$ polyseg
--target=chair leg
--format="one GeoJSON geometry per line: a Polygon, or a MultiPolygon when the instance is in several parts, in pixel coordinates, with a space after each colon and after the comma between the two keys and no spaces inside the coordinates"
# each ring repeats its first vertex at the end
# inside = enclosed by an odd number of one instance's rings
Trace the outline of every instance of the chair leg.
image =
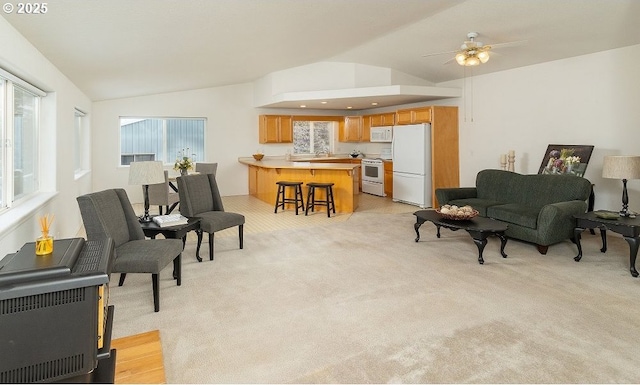
{"type": "Polygon", "coordinates": [[[210,256],[210,260],[214,260],[214,233],[212,232],[213,233],[209,233],[209,242],[210,256]]]}
{"type": "Polygon", "coordinates": [[[126,277],[126,273],[121,273],[120,275],[119,282],[118,286],[122,286],[124,283],[126,277]]]}
{"type": "Polygon", "coordinates": [[[152,274],[153,297],[154,301],[154,311],[157,312],[159,311],[159,279],[158,274],[152,274]]]}
{"type": "Polygon", "coordinates": [[[173,260],[174,270],[174,278],[177,282],[177,286],[181,286],[181,254],[180,254],[173,260]]]}
{"type": "Polygon", "coordinates": [[[196,231],[197,236],[197,240],[196,259],[199,261],[197,262],[202,262],[202,259],[199,254],[203,236],[203,231],[199,229],[197,230],[196,231]]]}
{"type": "Polygon", "coordinates": [[[163,207],[161,204],[159,207],[159,215],[163,215],[163,207]]]}
{"type": "Polygon", "coordinates": [[[243,225],[239,225],[239,248],[242,249],[243,249],[243,225]]]}
{"type": "Polygon", "coordinates": [[[177,203],[173,203],[171,206],[167,206],[167,211],[166,213],[167,215],[171,213],[176,207],[179,203],[180,202],[175,202],[177,203]]]}

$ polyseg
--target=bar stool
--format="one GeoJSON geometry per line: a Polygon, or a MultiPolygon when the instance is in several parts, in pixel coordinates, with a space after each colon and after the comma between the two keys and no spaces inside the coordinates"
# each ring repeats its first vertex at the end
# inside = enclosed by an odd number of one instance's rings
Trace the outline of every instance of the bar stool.
{"type": "Polygon", "coordinates": [[[310,208],[313,213],[315,206],[327,206],[327,216],[330,217],[330,213],[332,210],[335,215],[335,205],[332,186],[335,184],[333,183],[324,183],[311,182],[307,183],[308,189],[307,200],[307,204],[305,212],[307,216],[310,208]],[[321,188],[325,189],[326,195],[326,200],[316,200],[315,195],[315,188],[321,188]]]}
{"type": "Polygon", "coordinates": [[[305,207],[303,197],[301,186],[302,186],[303,182],[291,181],[279,181],[275,183],[279,186],[278,187],[277,196],[274,213],[277,213],[278,208],[282,206],[282,210],[285,210],[285,203],[291,203],[295,204],[295,212],[297,216],[299,207],[304,210],[305,207]],[[294,198],[286,198],[285,191],[287,187],[294,187],[294,198]]]}

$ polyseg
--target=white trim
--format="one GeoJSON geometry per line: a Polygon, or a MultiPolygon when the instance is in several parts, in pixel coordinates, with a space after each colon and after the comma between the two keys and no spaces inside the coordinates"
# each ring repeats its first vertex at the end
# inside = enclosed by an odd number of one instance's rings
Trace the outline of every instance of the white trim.
{"type": "Polygon", "coordinates": [[[1,68],[0,69],[0,77],[7,79],[29,92],[33,93],[38,96],[43,97],[47,95],[46,92],[38,88],[1,68]]]}
{"type": "Polygon", "coordinates": [[[28,219],[31,219],[34,213],[51,201],[54,197],[58,195],[58,192],[47,192],[45,193],[38,193],[31,198],[24,202],[16,205],[10,209],[6,210],[0,214],[1,221],[0,222],[0,241],[12,230],[22,224],[28,219]]]}

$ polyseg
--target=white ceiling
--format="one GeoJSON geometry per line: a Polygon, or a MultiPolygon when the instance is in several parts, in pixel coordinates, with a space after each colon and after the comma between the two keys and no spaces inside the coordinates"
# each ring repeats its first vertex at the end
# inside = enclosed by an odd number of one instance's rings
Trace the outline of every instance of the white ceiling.
{"type": "Polygon", "coordinates": [[[473,74],[482,74],[632,45],[640,44],[640,1],[633,0],[242,0],[58,0],[49,2],[46,15],[1,14],[15,28],[94,101],[251,82],[272,72],[323,61],[351,62],[390,68],[437,83],[464,77],[464,70],[454,62],[443,64],[454,55],[422,56],[428,53],[457,50],[471,30],[479,33],[479,41],[489,44],[526,40],[522,44],[496,48],[489,63],[473,68],[473,74]]]}

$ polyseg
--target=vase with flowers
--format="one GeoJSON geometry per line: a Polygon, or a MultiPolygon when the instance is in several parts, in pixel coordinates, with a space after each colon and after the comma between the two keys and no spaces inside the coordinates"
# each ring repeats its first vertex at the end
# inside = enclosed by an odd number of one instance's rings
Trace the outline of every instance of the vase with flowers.
{"type": "Polygon", "coordinates": [[[189,152],[189,148],[179,150],[176,160],[174,164],[174,170],[179,171],[182,176],[187,175],[188,171],[193,169],[193,162],[192,158],[188,156],[189,152]]]}

